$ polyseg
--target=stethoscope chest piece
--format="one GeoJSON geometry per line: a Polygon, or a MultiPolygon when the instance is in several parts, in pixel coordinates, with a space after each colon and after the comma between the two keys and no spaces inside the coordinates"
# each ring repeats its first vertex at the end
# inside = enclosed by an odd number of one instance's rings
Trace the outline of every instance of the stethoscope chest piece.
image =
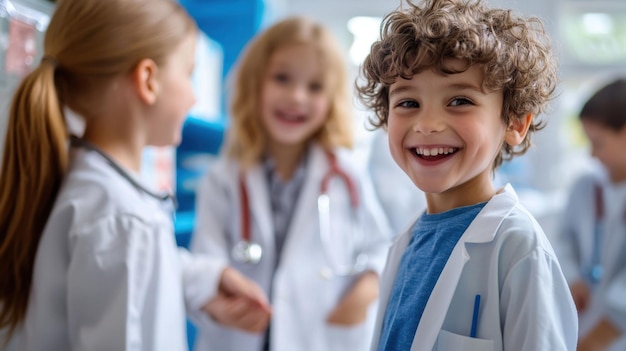
{"type": "Polygon", "coordinates": [[[232,252],[233,259],[239,262],[251,264],[258,264],[262,257],[262,247],[258,244],[241,240],[233,247],[232,252]]]}

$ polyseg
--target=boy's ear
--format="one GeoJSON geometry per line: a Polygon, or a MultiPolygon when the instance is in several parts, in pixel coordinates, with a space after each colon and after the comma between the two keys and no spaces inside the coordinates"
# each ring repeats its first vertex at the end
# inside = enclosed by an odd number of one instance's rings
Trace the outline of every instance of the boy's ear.
{"type": "Polygon", "coordinates": [[[512,118],[509,123],[509,125],[505,133],[505,142],[511,146],[516,146],[520,144],[524,139],[528,131],[532,121],[533,117],[532,113],[528,113],[526,116],[519,118],[512,118]]]}
{"type": "Polygon", "coordinates": [[[155,62],[151,59],[142,59],[135,67],[131,73],[131,78],[138,95],[143,102],[148,105],[153,105],[157,99],[159,88],[157,77],[158,68],[155,62]]]}

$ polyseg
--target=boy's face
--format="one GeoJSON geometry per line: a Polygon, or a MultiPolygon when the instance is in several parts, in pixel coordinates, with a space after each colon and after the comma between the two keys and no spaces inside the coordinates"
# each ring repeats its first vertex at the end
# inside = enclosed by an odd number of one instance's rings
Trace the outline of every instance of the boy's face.
{"type": "Polygon", "coordinates": [[[604,166],[613,182],[619,182],[626,181],[626,153],[623,152],[626,150],[626,126],[620,130],[616,131],[601,124],[588,119],[582,119],[582,126],[591,144],[591,150],[592,156],[597,158],[604,166]]]}
{"type": "MultiPolygon", "coordinates": [[[[492,181],[492,165],[504,142],[507,129],[501,116],[503,97],[502,91],[485,91],[482,87],[483,78],[482,67],[474,65],[463,73],[444,75],[432,70],[426,70],[413,76],[411,80],[400,79],[390,86],[388,128],[390,149],[393,158],[419,188],[427,193],[428,213],[436,213],[489,200],[495,193],[492,181]]],[[[465,62],[451,60],[446,63],[455,68],[464,68],[465,62]]]]}

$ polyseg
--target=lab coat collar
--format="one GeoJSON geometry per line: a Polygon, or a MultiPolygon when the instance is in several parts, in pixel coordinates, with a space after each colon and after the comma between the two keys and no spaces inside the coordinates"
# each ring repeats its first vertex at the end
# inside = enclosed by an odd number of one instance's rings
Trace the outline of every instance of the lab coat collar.
{"type": "Polygon", "coordinates": [[[79,147],[91,152],[95,152],[97,154],[116,172],[124,179],[130,183],[134,187],[141,192],[149,196],[162,202],[171,202],[171,204],[174,209],[178,206],[175,198],[172,194],[166,193],[158,193],[151,190],[146,186],[142,184],[142,181],[138,179],[138,177],[120,165],[102,150],[96,146],[85,140],[72,135],[70,138],[70,142],[71,146],[77,148],[79,147]]]}
{"type": "Polygon", "coordinates": [[[250,220],[251,228],[259,227],[259,232],[255,233],[255,230],[251,230],[251,241],[259,243],[264,248],[264,255],[274,251],[266,249],[275,246],[273,234],[274,230],[271,211],[271,203],[269,193],[269,188],[264,167],[260,164],[245,173],[245,185],[249,194],[250,220]],[[252,223],[256,222],[256,226],[252,223]],[[255,234],[259,236],[255,238],[255,234]]]}
{"type": "Polygon", "coordinates": [[[467,243],[483,243],[493,241],[497,230],[503,220],[513,209],[519,202],[517,195],[510,184],[506,184],[503,188],[499,189],[497,193],[487,203],[467,229],[465,234],[461,239],[467,243]]]}
{"type": "MultiPolygon", "coordinates": [[[[317,217],[310,214],[316,213],[316,202],[309,199],[316,198],[320,191],[321,179],[328,169],[326,155],[320,146],[313,144],[308,148],[305,168],[306,172],[301,190],[290,222],[287,236],[284,243],[283,252],[291,252],[290,246],[299,238],[293,238],[303,231],[294,230],[294,228],[303,228],[317,217]]],[[[252,238],[253,242],[258,239],[264,248],[275,246],[274,227],[272,220],[271,205],[266,170],[262,162],[245,173],[245,180],[249,195],[252,221],[256,221],[260,232],[260,238],[252,238]]]]}
{"type": "MultiPolygon", "coordinates": [[[[466,243],[486,243],[494,240],[497,231],[506,215],[512,211],[519,202],[517,195],[511,186],[507,184],[485,205],[460,239],[450,256],[431,294],[437,298],[429,299],[422,316],[412,344],[411,351],[426,350],[432,350],[435,344],[460,277],[465,264],[470,258],[465,246],[466,243]]],[[[396,237],[389,253],[384,275],[382,277],[380,295],[380,307],[388,306],[387,305],[402,256],[411,239],[410,228],[402,234],[396,237]]],[[[375,350],[379,341],[385,309],[381,309],[378,315],[372,350],[375,350]]]]}
{"type": "Polygon", "coordinates": [[[423,350],[425,345],[431,345],[425,349],[430,350],[435,344],[445,318],[465,263],[471,259],[466,248],[466,243],[486,243],[494,240],[497,231],[505,217],[512,211],[519,201],[512,187],[508,184],[498,191],[479,213],[467,229],[453,250],[431,294],[437,297],[428,299],[413,341],[411,351],[423,350]]]}
{"type": "Polygon", "coordinates": [[[309,147],[307,158],[306,172],[304,180],[289,226],[285,240],[281,261],[287,262],[293,259],[300,259],[292,256],[300,252],[294,247],[303,241],[302,236],[310,235],[308,231],[304,230],[298,230],[298,228],[308,228],[314,225],[314,221],[318,221],[317,212],[317,201],[315,201],[320,193],[322,178],[329,168],[327,158],[322,148],[319,145],[313,144],[309,147]]]}

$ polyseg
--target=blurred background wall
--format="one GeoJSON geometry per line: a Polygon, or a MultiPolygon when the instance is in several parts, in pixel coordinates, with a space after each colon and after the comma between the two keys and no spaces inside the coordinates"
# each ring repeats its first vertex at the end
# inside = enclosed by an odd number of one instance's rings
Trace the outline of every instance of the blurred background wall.
{"type": "MultiPolygon", "coordinates": [[[[219,149],[223,132],[228,125],[226,82],[240,52],[250,38],[270,23],[289,15],[303,15],[312,17],[330,28],[344,47],[353,79],[357,79],[359,64],[378,35],[380,18],[402,4],[398,0],[179,0],[197,21],[204,34],[199,40],[195,80],[198,103],[192,110],[186,128],[187,137],[179,148],[151,150],[146,151],[144,176],[157,187],[174,189],[180,194],[183,208],[192,208],[195,179],[207,168],[211,158],[219,149]],[[215,135],[207,141],[202,131],[215,135]]],[[[544,21],[560,59],[560,82],[557,95],[548,114],[543,117],[548,119],[547,127],[536,135],[534,148],[526,155],[504,165],[498,173],[498,182],[511,182],[516,186],[523,200],[550,233],[563,202],[564,191],[578,174],[591,165],[587,145],[577,121],[577,112],[590,94],[608,80],[626,74],[626,0],[487,0],[491,5],[509,8],[526,15],[536,15],[544,21]]],[[[6,115],[11,94],[19,80],[41,57],[43,34],[53,8],[53,0],[0,0],[0,129],[1,151],[6,127],[6,115]]],[[[376,138],[385,138],[383,131],[369,132],[365,127],[369,113],[360,108],[355,99],[355,127],[358,132],[358,151],[366,163],[373,152],[380,152],[379,160],[386,158],[385,142],[376,142],[376,138]]],[[[178,221],[185,224],[187,232],[192,219],[182,216],[178,221]]],[[[378,162],[386,169],[395,165],[379,161],[369,166],[373,170],[378,162]]],[[[400,172],[386,176],[405,178],[400,172]]],[[[393,193],[394,189],[383,190],[393,193]]]]}

